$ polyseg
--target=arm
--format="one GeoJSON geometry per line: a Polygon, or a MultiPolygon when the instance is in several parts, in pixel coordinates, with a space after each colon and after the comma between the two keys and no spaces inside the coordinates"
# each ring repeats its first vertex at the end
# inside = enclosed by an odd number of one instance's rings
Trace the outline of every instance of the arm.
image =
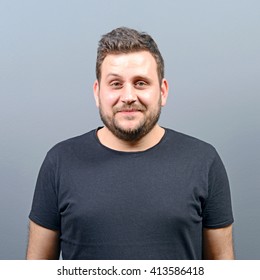
{"type": "Polygon", "coordinates": [[[59,245],[59,231],[47,229],[31,221],[30,220],[29,231],[29,239],[27,251],[27,257],[26,255],[27,260],[40,260],[47,259],[45,260],[55,259],[59,259],[60,250],[59,245]]]}
{"type": "Polygon", "coordinates": [[[205,228],[203,230],[203,251],[204,259],[217,260],[230,260],[234,259],[233,243],[232,236],[232,225],[222,228],[213,229],[205,228]]]}

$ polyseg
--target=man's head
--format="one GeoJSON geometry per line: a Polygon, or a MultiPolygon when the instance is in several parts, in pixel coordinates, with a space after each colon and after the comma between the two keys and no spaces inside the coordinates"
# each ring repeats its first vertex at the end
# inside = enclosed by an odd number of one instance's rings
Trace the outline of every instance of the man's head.
{"type": "Polygon", "coordinates": [[[164,77],[164,61],[162,56],[159,50],[157,45],[151,36],[146,33],[137,31],[126,27],[122,27],[115,29],[101,37],[101,41],[100,39],[97,52],[96,69],[96,77],[99,83],[102,75],[101,66],[106,56],[110,54],[131,53],[131,52],[146,51],[150,52],[155,59],[157,66],[157,70],[158,76],[160,83],[164,77]]]}
{"type": "Polygon", "coordinates": [[[122,140],[134,142],[139,140],[153,130],[160,116],[161,108],[166,102],[168,91],[168,86],[167,82],[164,78],[164,67],[163,60],[155,42],[149,35],[127,28],[118,28],[103,36],[99,43],[96,71],[97,71],[97,79],[94,84],[94,91],[97,107],[99,108],[100,116],[105,126],[118,138],[122,140]]]}

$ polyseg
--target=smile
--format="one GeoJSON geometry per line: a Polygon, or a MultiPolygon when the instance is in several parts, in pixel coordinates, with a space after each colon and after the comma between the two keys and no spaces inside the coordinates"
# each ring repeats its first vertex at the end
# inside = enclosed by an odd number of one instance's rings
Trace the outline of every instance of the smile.
{"type": "Polygon", "coordinates": [[[128,114],[132,115],[130,114],[135,114],[141,112],[141,110],[131,109],[125,109],[127,110],[122,110],[118,111],[118,113],[130,115],[128,114]]]}

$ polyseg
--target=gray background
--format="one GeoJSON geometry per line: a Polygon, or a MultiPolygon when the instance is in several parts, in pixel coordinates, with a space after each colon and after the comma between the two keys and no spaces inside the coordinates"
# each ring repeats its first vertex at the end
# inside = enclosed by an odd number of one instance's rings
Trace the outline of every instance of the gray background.
{"type": "Polygon", "coordinates": [[[163,110],[160,124],[197,137],[213,144],[219,152],[226,166],[230,179],[235,220],[234,234],[237,259],[260,259],[260,244],[259,240],[260,224],[259,216],[260,186],[259,118],[260,22],[260,1],[245,0],[202,1],[142,0],[122,1],[117,0],[63,1],[48,0],[42,1],[18,1],[0,1],[0,122],[0,189],[0,259],[23,259],[25,254],[28,230],[28,218],[35,183],[39,168],[46,153],[54,144],[64,139],[75,136],[101,125],[92,92],[92,85],[95,78],[94,74],[97,43],[101,35],[118,26],[128,26],[150,33],[158,43],[166,63],[166,77],[170,84],[170,93],[167,106],[163,110]]]}

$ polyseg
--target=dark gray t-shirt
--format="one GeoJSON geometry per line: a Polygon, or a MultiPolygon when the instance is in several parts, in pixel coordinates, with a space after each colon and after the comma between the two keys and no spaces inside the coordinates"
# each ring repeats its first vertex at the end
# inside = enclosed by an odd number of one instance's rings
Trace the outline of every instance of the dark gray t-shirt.
{"type": "Polygon", "coordinates": [[[46,228],[60,230],[60,242],[63,259],[202,259],[202,227],[213,228],[219,228],[227,226],[233,222],[229,185],[225,169],[216,151],[211,145],[199,140],[172,130],[166,129],[165,135],[157,145],[145,151],[139,152],[122,152],[113,150],[104,146],[98,141],[95,130],[85,134],[62,142],[53,147],[48,153],[41,167],[37,182],[31,211],[29,216],[32,221],[46,228]]]}

